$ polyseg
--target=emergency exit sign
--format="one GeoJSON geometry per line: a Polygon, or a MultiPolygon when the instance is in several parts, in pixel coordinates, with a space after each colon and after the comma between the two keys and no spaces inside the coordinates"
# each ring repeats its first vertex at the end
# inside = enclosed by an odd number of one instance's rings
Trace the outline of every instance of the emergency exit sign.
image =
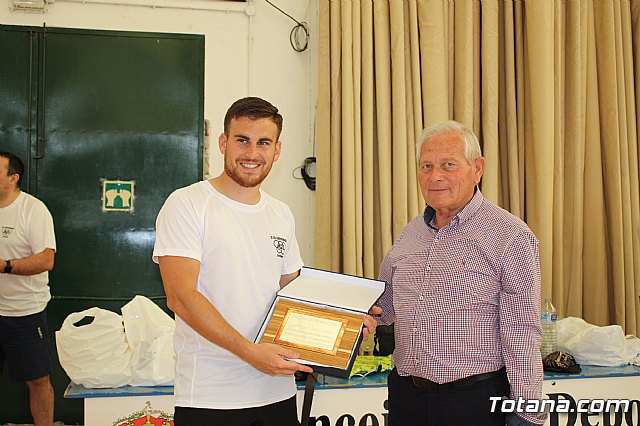
{"type": "Polygon", "coordinates": [[[102,179],[102,211],[117,211],[132,212],[133,210],[134,196],[134,181],[112,180],[102,179]]]}

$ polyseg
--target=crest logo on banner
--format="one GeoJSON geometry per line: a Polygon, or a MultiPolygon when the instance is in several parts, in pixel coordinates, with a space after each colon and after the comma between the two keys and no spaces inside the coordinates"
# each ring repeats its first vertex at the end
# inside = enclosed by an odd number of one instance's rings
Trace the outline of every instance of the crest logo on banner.
{"type": "Polygon", "coordinates": [[[168,414],[160,410],[152,409],[150,401],[146,401],[146,406],[143,410],[135,412],[114,422],[112,426],[174,426],[173,414],[168,414]]]}

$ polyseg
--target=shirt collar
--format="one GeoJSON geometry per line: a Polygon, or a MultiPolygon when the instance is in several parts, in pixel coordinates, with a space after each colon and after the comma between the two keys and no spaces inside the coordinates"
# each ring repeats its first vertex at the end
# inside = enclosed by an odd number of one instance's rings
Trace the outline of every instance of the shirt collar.
{"type": "MultiPolygon", "coordinates": [[[[480,207],[484,199],[478,187],[476,186],[474,195],[467,205],[459,212],[456,215],[451,221],[451,225],[461,225],[471,218],[480,207]]],[[[439,229],[433,223],[435,215],[435,210],[431,206],[427,205],[424,211],[423,216],[426,225],[435,230],[439,229]]]]}

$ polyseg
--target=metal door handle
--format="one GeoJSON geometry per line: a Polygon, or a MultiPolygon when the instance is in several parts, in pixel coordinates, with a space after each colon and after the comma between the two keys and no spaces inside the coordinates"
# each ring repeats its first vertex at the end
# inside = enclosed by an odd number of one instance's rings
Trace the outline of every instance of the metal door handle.
{"type": "Polygon", "coordinates": [[[35,155],[33,158],[37,160],[44,158],[45,149],[44,148],[45,143],[46,139],[44,136],[38,136],[37,138],[36,151],[35,155]]]}

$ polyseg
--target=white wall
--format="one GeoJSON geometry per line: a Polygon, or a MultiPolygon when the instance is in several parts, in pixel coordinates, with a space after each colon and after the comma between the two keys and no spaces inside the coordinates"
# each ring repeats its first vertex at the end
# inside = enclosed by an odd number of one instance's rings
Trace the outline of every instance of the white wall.
{"type": "Polygon", "coordinates": [[[298,240],[305,263],[313,267],[314,260],[313,242],[315,219],[315,193],[307,189],[303,181],[293,178],[293,172],[306,157],[314,155],[313,148],[317,72],[318,0],[270,0],[298,21],[306,21],[310,28],[310,45],[306,51],[298,53],[289,44],[289,33],[296,23],[262,0],[249,0],[245,3],[216,0],[58,0],[47,5],[45,13],[34,13],[12,10],[13,0],[0,0],[0,24],[114,30],[201,34],[205,34],[205,118],[211,122],[211,138],[210,171],[215,177],[222,169],[222,158],[217,148],[217,137],[222,131],[224,114],[231,103],[237,99],[248,95],[264,97],[279,108],[284,118],[282,156],[263,185],[264,189],[290,206],[296,219],[298,240]]]}

